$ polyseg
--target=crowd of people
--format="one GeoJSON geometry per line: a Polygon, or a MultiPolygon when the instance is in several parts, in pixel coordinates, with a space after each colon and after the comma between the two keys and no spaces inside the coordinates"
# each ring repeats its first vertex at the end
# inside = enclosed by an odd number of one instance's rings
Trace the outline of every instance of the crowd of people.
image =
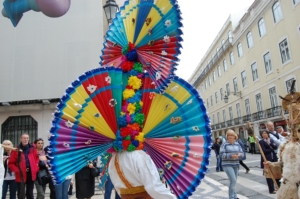
{"type": "MultiPolygon", "coordinates": [[[[222,141],[220,138],[216,138],[212,148],[215,152],[217,161],[216,166],[216,171],[218,172],[224,170],[230,181],[228,195],[229,193],[229,199],[237,199],[236,189],[235,188],[238,175],[239,165],[242,165],[245,169],[247,174],[250,170],[248,166],[243,163],[246,158],[246,150],[245,145],[239,137],[233,130],[229,129],[226,133],[226,140],[222,141]]],[[[284,131],[282,126],[278,126],[275,131],[273,122],[267,122],[267,129],[263,129],[259,131],[261,138],[258,143],[261,149],[261,165],[262,170],[267,165],[267,161],[272,162],[277,162],[278,160],[277,154],[278,150],[280,144],[287,140],[284,138],[290,134],[284,131]],[[266,161],[263,159],[263,154],[265,155],[266,161]]],[[[266,180],[270,195],[271,194],[276,194],[276,188],[272,179],[266,177],[266,180]]],[[[249,152],[255,155],[255,141],[256,143],[255,134],[248,137],[248,141],[250,144],[250,148],[249,152]]],[[[279,188],[280,186],[280,179],[275,179],[276,182],[279,188]]]]}

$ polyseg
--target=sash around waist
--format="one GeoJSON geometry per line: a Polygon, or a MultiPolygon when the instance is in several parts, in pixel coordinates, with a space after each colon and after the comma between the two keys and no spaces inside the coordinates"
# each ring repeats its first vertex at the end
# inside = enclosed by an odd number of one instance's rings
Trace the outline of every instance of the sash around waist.
{"type": "Polygon", "coordinates": [[[124,188],[120,188],[120,194],[135,194],[145,192],[147,191],[145,190],[144,186],[136,186],[138,187],[124,188]]]}

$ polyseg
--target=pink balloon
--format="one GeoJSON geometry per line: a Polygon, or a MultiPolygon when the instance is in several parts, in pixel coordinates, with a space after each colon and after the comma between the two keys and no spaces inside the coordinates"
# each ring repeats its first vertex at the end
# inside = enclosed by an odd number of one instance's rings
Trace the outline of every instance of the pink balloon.
{"type": "Polygon", "coordinates": [[[70,6],[70,0],[36,0],[39,8],[40,8],[41,12],[47,16],[52,17],[58,17],[62,16],[69,10],[70,6]]]}

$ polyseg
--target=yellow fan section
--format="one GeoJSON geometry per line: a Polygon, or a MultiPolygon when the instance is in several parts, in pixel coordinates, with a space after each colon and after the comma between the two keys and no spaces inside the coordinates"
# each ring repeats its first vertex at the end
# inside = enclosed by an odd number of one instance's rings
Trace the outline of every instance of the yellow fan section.
{"type": "MultiPolygon", "coordinates": [[[[139,4],[141,0],[131,0],[128,5],[126,5],[124,10],[121,11],[121,15],[125,29],[128,41],[129,42],[133,43],[135,31],[136,29],[136,21],[134,23],[133,20],[138,20],[137,19],[138,9],[137,4],[139,4]]],[[[148,33],[148,30],[156,25],[161,19],[162,18],[159,13],[157,9],[158,8],[152,7],[147,17],[147,18],[151,18],[151,22],[148,26],[145,22],[135,43],[133,44],[137,45],[148,33]]],[[[160,10],[163,14],[166,14],[172,7],[169,0],[156,0],[155,3],[156,5],[160,10]]]]}
{"type": "MultiPolygon", "coordinates": [[[[153,100],[143,129],[143,133],[146,135],[148,133],[154,128],[161,122],[163,121],[173,113],[178,107],[172,100],[163,94],[156,94],[154,99],[153,100]]],[[[173,81],[166,90],[165,93],[169,95],[175,99],[180,105],[184,104],[191,96],[192,95],[188,92],[187,92],[185,88],[173,81]]],[[[176,117],[181,115],[177,115],[173,117],[176,117]]]]}
{"type": "Polygon", "coordinates": [[[79,121],[78,125],[86,128],[89,129],[93,126],[93,131],[113,139],[116,137],[114,133],[108,125],[97,108],[93,101],[91,100],[87,103],[85,99],[89,99],[89,95],[86,91],[82,85],[81,85],[76,88],[76,92],[72,93],[70,96],[71,99],[66,102],[66,106],[63,108],[62,113],[63,113],[62,118],[69,121],[73,123],[77,121],[79,121]],[[86,103],[88,105],[83,108],[82,105],[86,103]],[[99,117],[95,117],[95,114],[99,114],[99,117]],[[77,112],[83,109],[82,113],[77,112]],[[79,116],[82,116],[77,119],[75,118],[79,116]]]}

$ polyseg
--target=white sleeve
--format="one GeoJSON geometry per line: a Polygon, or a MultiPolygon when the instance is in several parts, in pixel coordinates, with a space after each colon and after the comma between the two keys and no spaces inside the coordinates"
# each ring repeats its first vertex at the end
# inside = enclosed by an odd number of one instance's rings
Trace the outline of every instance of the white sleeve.
{"type": "Polygon", "coordinates": [[[269,134],[271,139],[275,142],[278,147],[282,142],[273,135],[272,134],[271,132],[270,134],[269,134]]]}
{"type": "Polygon", "coordinates": [[[171,193],[165,186],[166,185],[161,182],[158,171],[154,163],[150,157],[150,156],[145,153],[141,155],[140,159],[137,163],[137,167],[140,181],[141,181],[144,186],[145,189],[150,196],[155,199],[161,198],[166,199],[176,199],[176,196],[171,193]]]}
{"type": "Polygon", "coordinates": [[[286,138],[279,134],[279,139],[281,143],[286,141],[286,138]]]}

